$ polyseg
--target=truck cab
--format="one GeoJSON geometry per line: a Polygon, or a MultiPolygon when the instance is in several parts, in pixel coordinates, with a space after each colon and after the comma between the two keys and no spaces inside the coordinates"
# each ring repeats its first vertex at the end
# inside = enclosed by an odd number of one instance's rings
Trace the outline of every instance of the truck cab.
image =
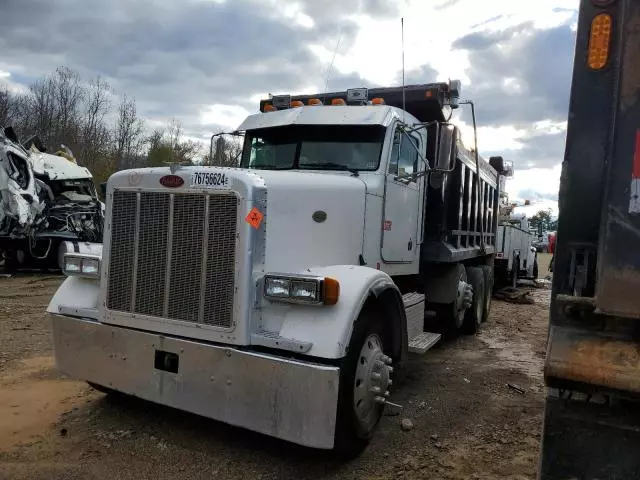
{"type": "Polygon", "coordinates": [[[371,438],[391,394],[394,370],[403,366],[409,352],[424,353],[446,332],[476,332],[489,313],[500,175],[505,172],[463,147],[456,128],[446,120],[458,104],[459,82],[294,96],[284,95],[262,100],[259,111],[239,125],[245,141],[239,168],[172,166],[116,172],[108,181],[105,238],[100,254],[66,254],[65,272],[69,275],[50,303],[57,364],[61,370],[107,391],[113,389],[312,447],[360,452],[371,438]]]}

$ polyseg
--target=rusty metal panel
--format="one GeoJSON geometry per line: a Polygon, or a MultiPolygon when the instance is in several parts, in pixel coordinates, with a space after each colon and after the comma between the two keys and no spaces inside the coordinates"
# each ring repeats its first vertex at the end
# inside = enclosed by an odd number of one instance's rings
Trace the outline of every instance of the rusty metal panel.
{"type": "Polygon", "coordinates": [[[548,384],[557,379],[622,391],[640,393],[640,350],[637,343],[631,339],[620,337],[620,338],[574,328],[553,326],[551,329],[544,374],[548,384]]]}
{"type": "Polygon", "coordinates": [[[640,181],[640,118],[640,2],[626,2],[626,8],[620,10],[616,18],[618,29],[616,39],[620,44],[619,70],[617,104],[612,140],[612,147],[608,156],[607,186],[603,208],[599,242],[596,293],[597,312],[640,319],[640,209],[636,207],[638,203],[637,185],[640,181]]]}

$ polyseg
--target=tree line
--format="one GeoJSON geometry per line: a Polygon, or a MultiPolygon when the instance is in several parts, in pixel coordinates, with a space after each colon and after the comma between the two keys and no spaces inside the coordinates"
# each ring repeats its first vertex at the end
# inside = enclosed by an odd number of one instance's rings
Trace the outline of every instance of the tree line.
{"type": "Polygon", "coordinates": [[[241,147],[239,143],[218,136],[212,152],[200,142],[185,138],[182,124],[174,119],[161,127],[148,130],[143,119],[138,113],[135,99],[124,93],[118,95],[104,79],[97,77],[85,82],[77,72],[63,65],[50,74],[33,82],[23,91],[15,92],[0,84],[0,126],[12,126],[22,139],[36,134],[50,150],[57,151],[62,144],[71,149],[78,163],[91,171],[97,184],[104,181],[112,174],[120,169],[151,166],[161,166],[169,162],[229,166],[238,164],[241,147]]]}

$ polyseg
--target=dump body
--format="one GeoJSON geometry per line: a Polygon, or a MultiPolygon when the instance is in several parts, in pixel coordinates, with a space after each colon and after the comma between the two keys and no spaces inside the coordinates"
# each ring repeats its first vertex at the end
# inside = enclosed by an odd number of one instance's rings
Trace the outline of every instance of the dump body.
{"type": "Polygon", "coordinates": [[[640,2],[633,0],[601,2],[581,0],[565,156],[563,164],[559,200],[559,215],[547,355],[545,365],[545,380],[548,387],[540,475],[544,479],[569,478],[639,478],[640,468],[637,453],[640,448],[640,425],[636,414],[640,389],[640,367],[638,329],[640,322],[640,209],[638,185],[640,174],[640,2]]]}

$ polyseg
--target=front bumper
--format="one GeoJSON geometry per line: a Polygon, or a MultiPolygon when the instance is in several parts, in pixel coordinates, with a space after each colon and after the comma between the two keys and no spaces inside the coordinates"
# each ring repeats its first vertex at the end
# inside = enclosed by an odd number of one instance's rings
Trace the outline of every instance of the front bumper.
{"type": "Polygon", "coordinates": [[[187,411],[309,447],[329,449],[333,447],[339,384],[339,368],[289,359],[267,354],[243,351],[233,348],[208,344],[103,324],[94,321],[59,315],[51,315],[56,362],[58,369],[70,376],[107,387],[157,403],[187,411]],[[161,361],[167,357],[167,351],[171,359],[169,372],[161,361]]]}

